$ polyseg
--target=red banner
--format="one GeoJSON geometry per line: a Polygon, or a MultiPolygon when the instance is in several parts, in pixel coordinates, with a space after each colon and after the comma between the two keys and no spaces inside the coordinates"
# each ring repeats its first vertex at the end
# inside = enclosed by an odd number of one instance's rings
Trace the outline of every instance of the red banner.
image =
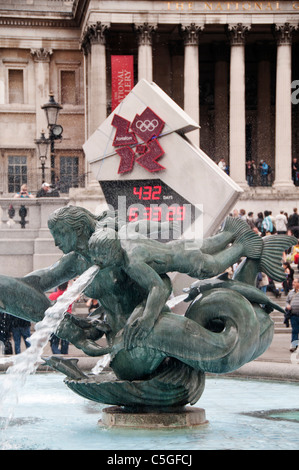
{"type": "Polygon", "coordinates": [[[112,111],[118,106],[120,102],[124,99],[134,86],[134,77],[133,60],[133,56],[120,55],[111,56],[111,63],[112,85],[112,111]]]}

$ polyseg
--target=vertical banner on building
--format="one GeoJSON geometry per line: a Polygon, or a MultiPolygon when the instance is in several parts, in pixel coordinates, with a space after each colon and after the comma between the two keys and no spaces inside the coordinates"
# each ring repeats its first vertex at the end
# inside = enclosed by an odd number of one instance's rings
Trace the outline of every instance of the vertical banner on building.
{"type": "Polygon", "coordinates": [[[119,104],[128,94],[134,86],[134,77],[133,60],[133,56],[121,55],[112,55],[111,58],[112,89],[112,112],[119,104]]]}

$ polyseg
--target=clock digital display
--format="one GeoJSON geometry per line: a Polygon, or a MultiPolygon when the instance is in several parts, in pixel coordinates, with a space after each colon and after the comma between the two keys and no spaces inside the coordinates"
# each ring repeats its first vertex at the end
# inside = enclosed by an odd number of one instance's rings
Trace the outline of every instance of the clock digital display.
{"type": "Polygon", "coordinates": [[[174,222],[178,225],[179,223],[182,232],[194,222],[196,208],[188,201],[159,179],[149,179],[147,180],[122,180],[100,181],[101,187],[108,205],[115,210],[119,210],[120,199],[125,206],[126,216],[127,222],[133,222],[141,220],[147,220],[155,222],[174,222]]]}

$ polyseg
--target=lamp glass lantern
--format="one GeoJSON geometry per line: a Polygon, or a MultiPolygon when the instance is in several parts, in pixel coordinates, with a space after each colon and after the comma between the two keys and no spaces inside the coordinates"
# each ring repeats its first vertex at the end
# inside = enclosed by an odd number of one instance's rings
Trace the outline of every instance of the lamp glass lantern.
{"type": "Polygon", "coordinates": [[[60,104],[55,101],[53,93],[50,93],[49,98],[49,102],[43,105],[41,108],[45,111],[47,120],[48,127],[52,128],[51,127],[55,126],[57,121],[58,115],[62,107],[60,104]]]}
{"type": "Polygon", "coordinates": [[[41,135],[41,137],[40,138],[35,140],[35,142],[37,146],[38,152],[38,156],[42,164],[45,164],[46,158],[47,160],[47,155],[48,151],[49,141],[45,136],[44,132],[42,130],[41,135]]]}
{"type": "Polygon", "coordinates": [[[49,139],[46,138],[43,131],[42,130],[41,136],[40,138],[35,140],[35,142],[37,146],[38,156],[41,163],[42,173],[42,178],[44,181],[45,177],[45,163],[47,159],[47,155],[49,143],[50,143],[49,139]]]}

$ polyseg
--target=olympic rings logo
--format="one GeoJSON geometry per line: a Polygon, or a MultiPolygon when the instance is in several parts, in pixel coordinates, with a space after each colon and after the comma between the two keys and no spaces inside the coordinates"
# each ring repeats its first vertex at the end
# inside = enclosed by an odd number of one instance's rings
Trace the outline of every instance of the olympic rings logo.
{"type": "Polygon", "coordinates": [[[146,132],[152,132],[158,127],[159,123],[157,119],[152,119],[154,120],[147,120],[141,121],[143,120],[138,120],[136,123],[136,127],[139,131],[143,133],[146,132]]]}

